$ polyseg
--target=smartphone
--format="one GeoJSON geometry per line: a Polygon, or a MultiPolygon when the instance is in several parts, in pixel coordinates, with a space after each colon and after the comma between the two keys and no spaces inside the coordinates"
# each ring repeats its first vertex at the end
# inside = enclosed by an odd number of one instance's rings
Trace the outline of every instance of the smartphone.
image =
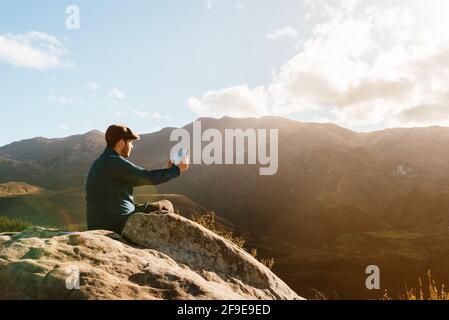
{"type": "Polygon", "coordinates": [[[181,162],[188,163],[189,160],[188,151],[187,149],[181,149],[176,153],[175,153],[173,158],[171,159],[172,161],[175,165],[179,165],[181,162]]]}

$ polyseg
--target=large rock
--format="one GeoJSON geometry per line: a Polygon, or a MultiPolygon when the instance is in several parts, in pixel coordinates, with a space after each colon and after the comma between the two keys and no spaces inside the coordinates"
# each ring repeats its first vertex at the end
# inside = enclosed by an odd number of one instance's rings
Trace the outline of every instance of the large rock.
{"type": "Polygon", "coordinates": [[[160,212],[157,214],[136,214],[130,218],[123,232],[123,238],[112,232],[103,230],[71,233],[34,227],[17,234],[2,235],[0,241],[0,298],[5,299],[302,299],[267,268],[239,247],[194,222],[175,214],[160,212]],[[79,289],[76,289],[76,278],[79,273],[79,289]],[[66,289],[75,286],[75,290],[66,289]]]}

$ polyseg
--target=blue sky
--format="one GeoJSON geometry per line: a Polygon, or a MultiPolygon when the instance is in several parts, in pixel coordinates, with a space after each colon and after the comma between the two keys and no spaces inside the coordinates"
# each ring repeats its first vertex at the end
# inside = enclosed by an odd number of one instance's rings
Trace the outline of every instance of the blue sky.
{"type": "Polygon", "coordinates": [[[356,130],[364,131],[400,126],[448,125],[449,73],[448,24],[444,13],[449,6],[438,1],[368,0],[292,0],[270,1],[266,0],[116,1],[30,1],[21,0],[0,2],[0,105],[3,123],[0,145],[35,136],[60,137],[96,129],[104,131],[110,123],[123,123],[143,134],[168,126],[182,126],[201,116],[249,116],[280,115],[304,121],[331,122],[356,130]],[[80,30],[66,29],[67,5],[76,5],[80,11],[80,30]]]}
{"type": "Polygon", "coordinates": [[[285,62],[293,53],[292,41],[281,41],[275,45],[267,40],[266,34],[287,24],[300,26],[304,13],[300,3],[296,1],[244,1],[216,1],[209,4],[205,1],[151,1],[135,0],[131,2],[112,1],[1,1],[0,6],[0,35],[11,34],[15,35],[35,31],[54,36],[61,41],[67,53],[62,57],[69,65],[64,67],[39,70],[13,65],[0,61],[0,83],[2,87],[0,101],[4,129],[0,137],[0,145],[19,139],[40,136],[56,137],[98,129],[104,131],[108,124],[117,122],[125,123],[141,132],[151,132],[159,127],[184,125],[199,117],[187,107],[188,97],[199,95],[204,91],[245,83],[254,86],[270,82],[272,68],[285,62]],[[65,26],[65,8],[72,3],[80,8],[80,30],[68,30],[65,26]],[[108,95],[114,88],[125,94],[123,99],[111,99],[108,95]]]}

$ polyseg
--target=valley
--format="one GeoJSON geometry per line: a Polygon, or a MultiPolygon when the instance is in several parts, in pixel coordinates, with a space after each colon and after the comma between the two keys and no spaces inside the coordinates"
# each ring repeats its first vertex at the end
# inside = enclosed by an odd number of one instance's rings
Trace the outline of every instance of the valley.
{"type": "MultiPolygon", "coordinates": [[[[259,257],[275,258],[273,271],[294,289],[307,292],[306,297],[315,297],[318,292],[329,299],[381,298],[386,288],[394,296],[403,291],[404,283],[412,285],[430,269],[439,281],[449,283],[445,272],[449,267],[449,232],[449,147],[449,128],[439,127],[400,129],[391,129],[367,133],[359,133],[330,124],[303,123],[283,118],[271,117],[239,119],[225,117],[220,119],[200,118],[203,130],[213,128],[223,133],[227,129],[277,129],[279,133],[278,173],[271,176],[260,176],[257,166],[246,165],[230,166],[193,164],[189,173],[164,185],[140,187],[134,190],[136,201],[146,201],[162,197],[170,199],[184,216],[199,215],[212,211],[216,212],[220,226],[246,238],[247,248],[257,248],[259,257]],[[368,291],[364,286],[366,266],[374,264],[381,268],[381,290],[368,291]]],[[[0,214],[12,217],[22,217],[30,222],[53,225],[84,224],[84,180],[91,163],[104,150],[104,136],[99,130],[60,139],[35,138],[16,142],[0,148],[0,191],[0,214]]],[[[164,166],[174,142],[170,142],[170,134],[174,128],[166,128],[154,133],[141,135],[141,140],[136,142],[131,161],[150,169],[164,166]]],[[[192,122],[183,128],[192,134],[193,126],[192,122]]]]}

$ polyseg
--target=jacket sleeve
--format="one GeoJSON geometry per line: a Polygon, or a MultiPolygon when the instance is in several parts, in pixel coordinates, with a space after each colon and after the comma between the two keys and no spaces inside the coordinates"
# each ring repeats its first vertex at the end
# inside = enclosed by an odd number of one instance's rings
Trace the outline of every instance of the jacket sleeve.
{"type": "Polygon", "coordinates": [[[135,165],[129,161],[120,157],[113,159],[113,164],[111,168],[111,174],[115,179],[124,181],[134,186],[153,185],[157,185],[168,181],[179,176],[180,174],[180,169],[176,166],[172,166],[171,168],[154,170],[150,171],[135,165]]]}

